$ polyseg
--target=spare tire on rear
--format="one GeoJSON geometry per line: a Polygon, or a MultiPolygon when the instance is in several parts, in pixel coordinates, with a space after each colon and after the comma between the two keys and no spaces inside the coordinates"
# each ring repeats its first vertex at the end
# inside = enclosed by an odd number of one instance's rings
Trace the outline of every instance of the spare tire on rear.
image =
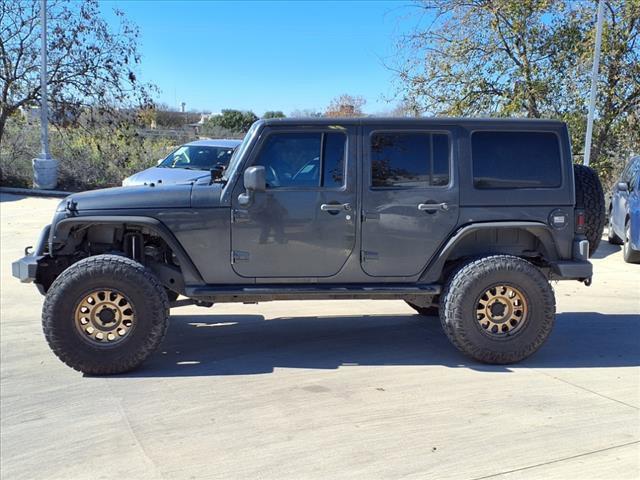
{"type": "Polygon", "coordinates": [[[574,164],[575,193],[576,197],[576,208],[585,210],[585,235],[589,243],[589,256],[593,255],[600,243],[606,220],[604,195],[601,183],[597,173],[588,166],[574,164]]]}

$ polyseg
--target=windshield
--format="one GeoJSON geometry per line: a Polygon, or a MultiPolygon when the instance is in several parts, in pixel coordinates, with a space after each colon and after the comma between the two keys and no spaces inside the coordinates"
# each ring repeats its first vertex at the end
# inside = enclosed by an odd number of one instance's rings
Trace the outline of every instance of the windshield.
{"type": "Polygon", "coordinates": [[[251,127],[245,136],[240,145],[236,148],[223,177],[225,180],[229,180],[229,174],[232,174],[236,167],[239,161],[243,156],[254,134],[257,130],[260,122],[255,122],[251,127]]]}
{"type": "Polygon", "coordinates": [[[186,145],[180,147],[164,159],[158,166],[164,168],[179,168],[199,170],[209,170],[218,165],[226,167],[231,159],[234,149],[233,147],[204,146],[186,145]]]}

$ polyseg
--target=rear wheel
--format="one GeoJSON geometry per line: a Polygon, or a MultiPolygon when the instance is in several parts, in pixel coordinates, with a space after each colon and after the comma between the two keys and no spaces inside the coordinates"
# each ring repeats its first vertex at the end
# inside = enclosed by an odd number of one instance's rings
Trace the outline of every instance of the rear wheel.
{"type": "Polygon", "coordinates": [[[440,317],[443,328],[451,342],[464,354],[481,362],[495,364],[505,364],[517,362],[536,352],[546,340],[552,328],[555,317],[555,300],[553,290],[540,270],[530,263],[517,257],[499,255],[486,257],[469,263],[452,275],[445,288],[440,305],[440,317]]]}
{"type": "Polygon", "coordinates": [[[97,375],[123,373],[138,367],[160,344],[167,330],[169,315],[169,304],[165,290],[155,276],[140,264],[128,258],[114,255],[101,255],[87,258],[69,267],[56,279],[47,293],[43,308],[42,322],[46,339],[56,356],[67,365],[84,373],[97,375]]]}
{"type": "Polygon", "coordinates": [[[585,235],[589,243],[589,256],[593,255],[598,247],[603,233],[606,220],[604,195],[601,183],[597,174],[594,170],[587,166],[574,164],[575,193],[576,199],[576,207],[585,210],[585,235]]]}
{"type": "Polygon", "coordinates": [[[640,251],[632,249],[631,241],[630,220],[627,220],[625,227],[625,237],[623,247],[623,256],[624,260],[628,263],[640,263],[640,251]]]}

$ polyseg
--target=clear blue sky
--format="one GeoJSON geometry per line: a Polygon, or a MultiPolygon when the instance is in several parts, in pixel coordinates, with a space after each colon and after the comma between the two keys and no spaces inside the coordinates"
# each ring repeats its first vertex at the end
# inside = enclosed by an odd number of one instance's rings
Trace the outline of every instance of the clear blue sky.
{"type": "Polygon", "coordinates": [[[161,90],[158,100],[174,106],[184,100],[188,109],[218,111],[224,108],[250,109],[260,116],[265,110],[281,110],[288,114],[295,109],[324,109],[332,98],[343,93],[363,96],[367,101],[365,112],[381,113],[394,107],[384,99],[394,94],[393,75],[382,63],[393,54],[398,35],[414,25],[410,1],[277,1],[239,2],[143,1],[110,0],[100,3],[107,19],[116,18],[110,13],[115,6],[140,27],[142,63],[139,73],[142,80],[155,83],[161,90]]]}

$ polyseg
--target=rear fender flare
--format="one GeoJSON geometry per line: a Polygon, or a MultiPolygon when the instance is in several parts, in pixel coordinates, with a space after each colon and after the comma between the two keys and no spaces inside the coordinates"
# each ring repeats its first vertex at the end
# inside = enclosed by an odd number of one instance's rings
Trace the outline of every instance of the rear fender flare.
{"type": "Polygon", "coordinates": [[[525,222],[507,221],[503,222],[490,222],[469,224],[457,230],[441,248],[428,264],[420,277],[419,282],[438,282],[446,262],[450,258],[462,241],[470,235],[483,230],[510,229],[516,229],[523,230],[535,236],[544,246],[547,255],[546,259],[552,261],[558,259],[558,251],[550,227],[544,223],[540,222],[525,222]]]}

